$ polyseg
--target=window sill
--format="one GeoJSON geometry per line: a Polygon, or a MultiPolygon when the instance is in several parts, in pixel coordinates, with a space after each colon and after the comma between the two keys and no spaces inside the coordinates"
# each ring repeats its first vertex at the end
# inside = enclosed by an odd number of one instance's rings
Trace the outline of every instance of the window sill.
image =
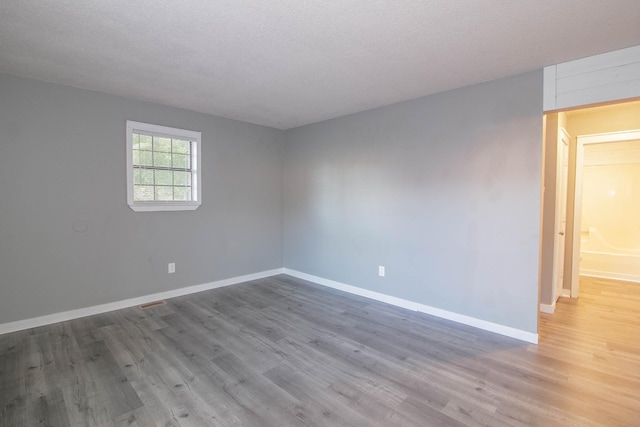
{"type": "Polygon", "coordinates": [[[128,204],[131,209],[136,212],[146,212],[169,211],[190,211],[195,210],[202,204],[198,202],[190,203],[181,203],[179,204],[167,202],[168,203],[160,203],[156,202],[146,203],[141,202],[137,203],[130,203],[128,204]]]}

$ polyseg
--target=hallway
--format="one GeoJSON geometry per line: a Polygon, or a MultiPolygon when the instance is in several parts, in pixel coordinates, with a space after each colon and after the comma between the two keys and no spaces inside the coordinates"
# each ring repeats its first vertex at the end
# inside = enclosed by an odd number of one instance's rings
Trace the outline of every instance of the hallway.
{"type": "MultiPolygon", "coordinates": [[[[630,416],[640,408],[640,284],[581,276],[580,281],[580,295],[578,299],[560,298],[554,315],[540,313],[540,345],[529,349],[557,361],[558,381],[583,393],[564,394],[557,397],[566,401],[566,405],[573,406],[587,417],[606,423],[606,417],[602,411],[617,415],[627,411],[630,416]]],[[[634,418],[625,418],[630,422],[634,418]]]]}

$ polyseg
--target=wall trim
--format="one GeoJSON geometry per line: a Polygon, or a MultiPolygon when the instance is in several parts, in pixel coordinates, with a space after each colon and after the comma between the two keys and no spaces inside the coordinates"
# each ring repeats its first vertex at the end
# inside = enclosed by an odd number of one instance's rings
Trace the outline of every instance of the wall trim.
{"type": "MultiPolygon", "coordinates": [[[[541,303],[540,306],[540,312],[551,314],[554,314],[555,310],[557,306],[557,300],[550,304],[545,304],[541,303]]],[[[562,288],[560,296],[558,297],[563,297],[568,298],[572,295],[570,295],[570,290],[562,288]]]]}
{"type": "Polygon", "coordinates": [[[0,335],[12,332],[33,328],[84,317],[136,306],[152,302],[186,295],[260,279],[281,274],[285,271],[281,268],[251,274],[229,278],[207,283],[185,287],[153,294],[77,309],[21,320],[0,324],[0,335]]]}
{"type": "MultiPolygon", "coordinates": [[[[18,331],[75,319],[131,307],[152,302],[191,294],[282,274],[286,274],[321,285],[414,311],[420,312],[517,339],[534,344],[538,344],[538,334],[510,327],[403,299],[297,271],[286,268],[279,268],[260,272],[162,292],[83,308],[0,324],[0,335],[18,331]]],[[[542,303],[539,310],[544,311],[542,303]]]]}
{"type": "Polygon", "coordinates": [[[556,302],[552,303],[554,304],[540,304],[540,309],[539,307],[540,312],[546,313],[548,314],[552,314],[555,312],[556,306],[556,302]]]}
{"type": "MultiPolygon", "coordinates": [[[[579,295],[579,281],[580,273],[581,243],[582,219],[583,181],[584,159],[585,145],[600,143],[607,143],[634,140],[640,138],[640,129],[622,131],[581,135],[577,135],[575,174],[574,211],[573,238],[571,284],[571,297],[576,299],[579,295]]],[[[587,276],[591,273],[585,272],[587,276]]]]}
{"type": "Polygon", "coordinates": [[[538,334],[514,328],[472,317],[403,299],[331,280],[290,269],[284,268],[282,273],[328,287],[375,300],[410,310],[420,312],[466,325],[514,338],[534,344],[538,344],[538,334]]]}
{"type": "Polygon", "coordinates": [[[596,270],[580,269],[580,276],[584,276],[589,277],[615,280],[631,282],[640,283],[640,278],[636,275],[622,273],[608,272],[600,271],[596,270]]]}

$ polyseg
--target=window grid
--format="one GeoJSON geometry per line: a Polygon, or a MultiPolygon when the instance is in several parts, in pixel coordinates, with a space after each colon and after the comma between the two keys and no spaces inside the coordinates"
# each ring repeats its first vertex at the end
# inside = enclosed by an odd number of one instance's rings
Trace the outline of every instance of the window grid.
{"type": "Polygon", "coordinates": [[[134,201],[139,202],[193,201],[192,169],[193,163],[193,141],[149,134],[134,131],[133,136],[134,140],[132,148],[133,152],[134,188],[134,201]],[[143,149],[143,145],[149,144],[150,149],[143,149]],[[151,173],[144,176],[145,170],[151,173]]]}

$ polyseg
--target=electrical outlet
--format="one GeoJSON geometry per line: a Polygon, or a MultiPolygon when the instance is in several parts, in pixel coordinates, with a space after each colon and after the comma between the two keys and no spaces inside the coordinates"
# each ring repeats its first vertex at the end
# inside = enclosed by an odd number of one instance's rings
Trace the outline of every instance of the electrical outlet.
{"type": "Polygon", "coordinates": [[[174,264],[173,262],[168,264],[168,274],[175,273],[176,269],[175,262],[174,264]]]}
{"type": "Polygon", "coordinates": [[[379,266],[378,269],[378,273],[380,277],[384,277],[385,275],[385,267],[383,266],[379,266]]]}

